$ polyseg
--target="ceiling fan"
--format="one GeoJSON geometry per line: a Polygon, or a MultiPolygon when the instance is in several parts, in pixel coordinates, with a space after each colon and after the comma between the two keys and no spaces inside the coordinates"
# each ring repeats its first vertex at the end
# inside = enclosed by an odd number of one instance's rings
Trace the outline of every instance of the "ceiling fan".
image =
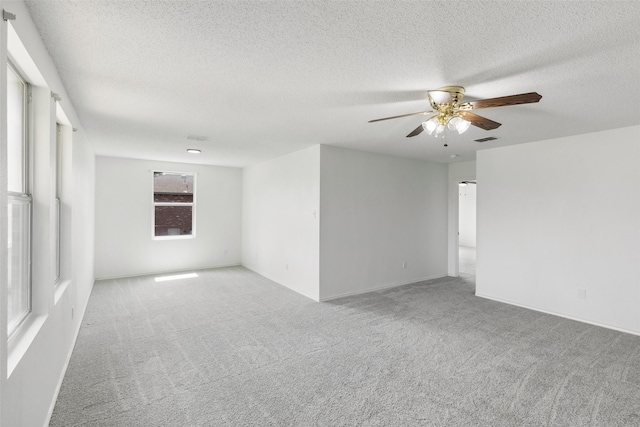
{"type": "Polygon", "coordinates": [[[444,136],[445,129],[455,130],[460,134],[467,130],[471,125],[487,130],[497,129],[502,124],[470,112],[478,109],[538,102],[543,97],[535,92],[480,100],[462,103],[465,91],[462,86],[446,86],[435,90],[427,91],[429,101],[433,110],[418,112],[371,120],[368,123],[417,115],[433,115],[410,133],[406,137],[413,137],[425,131],[437,137],[444,136]]]}

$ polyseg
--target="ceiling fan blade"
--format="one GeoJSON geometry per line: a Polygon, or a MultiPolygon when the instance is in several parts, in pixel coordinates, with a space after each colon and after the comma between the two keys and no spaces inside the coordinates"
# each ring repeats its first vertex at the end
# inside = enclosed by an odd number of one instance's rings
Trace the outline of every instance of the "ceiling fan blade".
{"type": "Polygon", "coordinates": [[[422,112],[410,113],[402,115],[387,117],[368,121],[368,123],[370,123],[387,120],[411,116],[416,115],[426,115],[434,112],[432,111],[424,111],[422,112]]]}
{"type": "Polygon", "coordinates": [[[462,118],[468,121],[473,125],[486,130],[490,130],[498,128],[502,124],[470,112],[466,111],[462,111],[458,113],[462,118]]]}
{"type": "Polygon", "coordinates": [[[409,134],[405,137],[412,137],[417,135],[421,133],[424,129],[421,123],[420,125],[409,134]]]}
{"type": "Polygon", "coordinates": [[[431,105],[450,104],[453,102],[450,92],[439,90],[433,90],[427,92],[431,100],[431,105]]]}
{"type": "Polygon", "coordinates": [[[472,109],[492,108],[494,107],[533,103],[537,102],[543,97],[534,91],[529,93],[526,93],[515,95],[500,97],[474,101],[464,104],[466,105],[470,105],[472,109]]]}

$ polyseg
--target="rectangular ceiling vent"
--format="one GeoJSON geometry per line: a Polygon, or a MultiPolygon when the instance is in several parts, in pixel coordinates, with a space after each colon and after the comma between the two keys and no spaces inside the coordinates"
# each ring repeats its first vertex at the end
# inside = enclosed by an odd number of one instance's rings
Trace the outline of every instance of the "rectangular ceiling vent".
{"type": "Polygon", "coordinates": [[[474,140],[477,142],[483,142],[495,140],[498,139],[495,137],[486,137],[484,138],[474,140]]]}
{"type": "Polygon", "coordinates": [[[187,138],[189,140],[198,141],[203,142],[208,140],[208,137],[199,135],[188,135],[187,138]]]}

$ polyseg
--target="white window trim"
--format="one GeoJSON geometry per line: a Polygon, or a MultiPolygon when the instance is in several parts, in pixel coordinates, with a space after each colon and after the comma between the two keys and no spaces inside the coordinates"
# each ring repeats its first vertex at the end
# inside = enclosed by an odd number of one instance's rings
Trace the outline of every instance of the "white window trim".
{"type": "MultiPolygon", "coordinates": [[[[12,60],[13,66],[30,85],[28,99],[28,124],[27,137],[29,154],[27,195],[32,197],[31,216],[34,225],[37,216],[43,217],[45,210],[48,212],[51,207],[50,194],[46,189],[45,184],[37,184],[45,172],[43,168],[38,169],[40,179],[36,179],[36,169],[32,166],[37,155],[44,160],[44,151],[35,150],[36,141],[50,148],[46,152],[50,154],[51,134],[50,135],[51,118],[45,111],[45,105],[52,102],[49,86],[18,35],[11,22],[7,22],[6,40],[7,60],[12,60]],[[44,201],[45,190],[47,195],[44,201]]],[[[4,329],[1,336],[6,339],[6,376],[10,377],[40,332],[50,313],[52,294],[52,288],[49,281],[44,278],[44,271],[50,269],[50,258],[43,248],[47,248],[46,252],[50,252],[50,245],[46,244],[43,232],[38,234],[35,229],[31,229],[31,266],[30,270],[31,280],[31,311],[9,338],[4,329]],[[40,266],[37,276],[33,266],[36,258],[40,266]],[[34,254],[38,249],[38,256],[34,254]]],[[[3,291],[3,303],[7,303],[5,295],[3,291]]],[[[46,231],[48,242],[50,230],[46,231]]]]}
{"type": "Polygon", "coordinates": [[[31,315],[33,307],[32,294],[32,274],[31,270],[32,244],[31,239],[32,231],[32,198],[28,195],[9,192],[8,195],[8,205],[17,204],[27,205],[28,209],[27,213],[28,215],[27,228],[26,232],[27,236],[26,240],[28,247],[28,258],[26,261],[28,265],[27,274],[27,292],[28,306],[27,310],[15,323],[12,329],[7,331],[8,333],[8,339],[11,340],[16,336],[26,322],[27,318],[31,315]]]}
{"type": "Polygon", "coordinates": [[[51,226],[54,233],[58,234],[57,246],[52,238],[52,270],[59,268],[59,274],[57,278],[52,277],[54,285],[54,304],[58,305],[58,302],[71,282],[70,273],[71,266],[70,253],[70,239],[69,230],[70,214],[69,210],[65,211],[64,206],[71,206],[69,185],[71,181],[69,174],[70,163],[69,159],[72,140],[72,126],[58,101],[55,105],[56,113],[56,133],[54,141],[55,147],[52,153],[52,173],[55,168],[55,176],[52,180],[52,197],[56,206],[54,216],[58,216],[52,222],[51,226]]]}
{"type": "Polygon", "coordinates": [[[193,172],[186,172],[162,170],[155,170],[151,170],[151,234],[152,240],[175,240],[196,239],[196,226],[197,222],[196,217],[196,203],[197,173],[193,172]],[[157,172],[181,175],[188,175],[193,176],[193,202],[189,203],[185,203],[177,202],[173,203],[169,202],[155,202],[154,197],[154,193],[155,189],[154,184],[154,173],[157,172]],[[178,235],[156,236],[155,233],[155,206],[192,206],[192,233],[189,235],[178,235]]]}
{"type": "MultiPolygon", "coordinates": [[[[13,341],[15,337],[19,336],[33,311],[33,294],[32,273],[31,269],[33,246],[32,238],[33,232],[33,200],[31,196],[31,142],[31,126],[32,122],[31,109],[31,101],[32,87],[30,83],[24,76],[25,75],[9,54],[7,60],[7,66],[24,85],[23,106],[23,122],[22,185],[22,192],[7,191],[7,204],[8,208],[12,204],[24,204],[28,206],[28,219],[26,229],[27,258],[26,263],[28,264],[27,275],[27,290],[28,307],[26,312],[22,315],[11,329],[7,331],[7,335],[9,342],[13,341]]],[[[7,230],[8,234],[12,230],[7,230]]]]}
{"type": "MultiPolygon", "coordinates": [[[[30,172],[31,168],[30,158],[31,150],[30,127],[32,119],[30,115],[30,109],[32,86],[30,82],[24,77],[25,75],[21,70],[9,54],[7,60],[7,65],[15,75],[24,85],[25,89],[23,111],[23,115],[24,119],[23,124],[23,138],[24,140],[22,164],[23,183],[22,194],[29,195],[30,191],[30,172]]],[[[17,193],[9,191],[9,193],[17,193]]]]}
{"type": "Polygon", "coordinates": [[[54,217],[53,224],[53,233],[52,233],[54,241],[53,256],[53,271],[54,285],[56,285],[60,282],[61,276],[61,244],[60,237],[61,209],[61,202],[59,197],[54,197],[54,206],[53,213],[54,217]]]}

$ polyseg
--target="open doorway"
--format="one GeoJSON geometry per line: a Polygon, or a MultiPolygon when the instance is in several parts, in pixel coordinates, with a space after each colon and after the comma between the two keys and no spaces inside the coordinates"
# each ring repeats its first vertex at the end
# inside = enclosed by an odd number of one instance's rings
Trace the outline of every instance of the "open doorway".
{"type": "Polygon", "coordinates": [[[476,263],[476,198],[477,182],[473,180],[458,181],[458,243],[459,273],[460,277],[467,281],[475,287],[476,263]]]}

